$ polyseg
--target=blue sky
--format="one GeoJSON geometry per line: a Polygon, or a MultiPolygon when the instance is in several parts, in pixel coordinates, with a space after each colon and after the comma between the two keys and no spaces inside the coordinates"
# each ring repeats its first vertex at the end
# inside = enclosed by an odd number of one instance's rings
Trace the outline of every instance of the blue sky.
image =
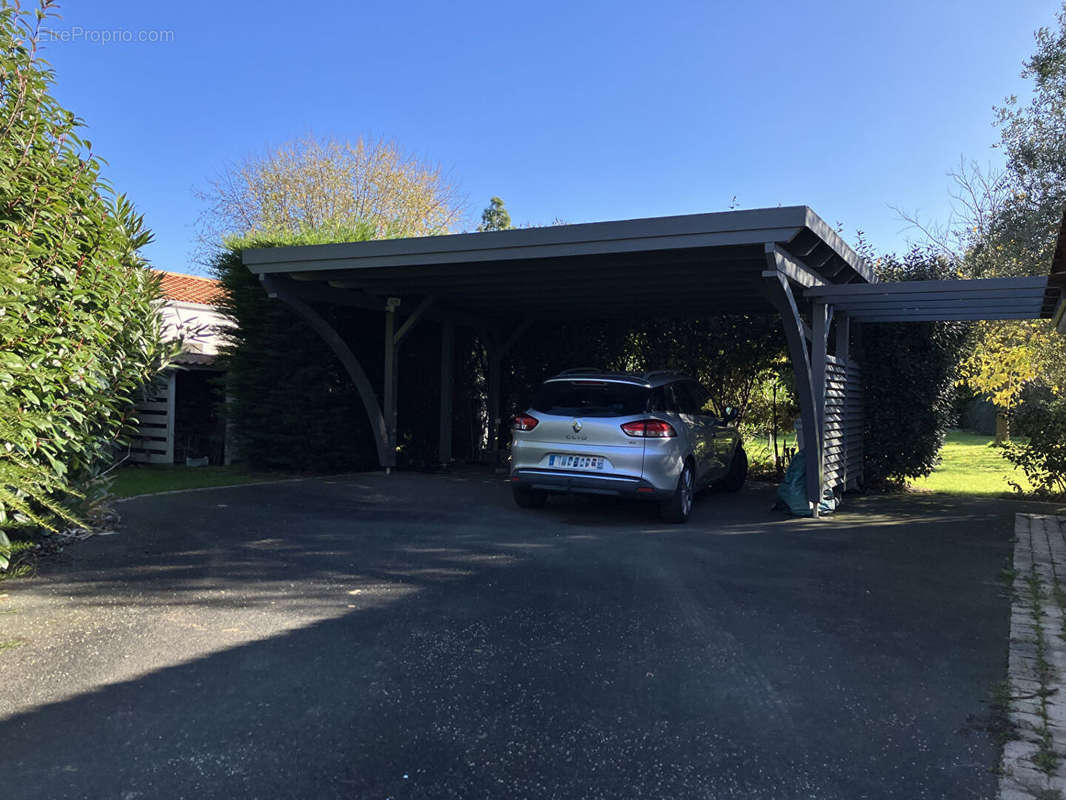
{"type": "Polygon", "coordinates": [[[948,172],[962,157],[1000,164],[992,109],[1006,94],[1026,92],[1020,64],[1033,51],[1033,30],[1053,23],[1059,0],[858,3],[852,2],[553,3],[277,2],[67,2],[50,26],[72,38],[49,43],[45,52],[57,72],[56,97],[86,120],[94,149],[109,162],[105,175],[132,198],[157,237],[145,253],[156,267],[193,273],[199,203],[192,193],[229,164],[304,134],[393,138],[406,150],[445,167],[469,201],[469,229],[492,194],[503,197],[516,223],[576,222],[726,210],[734,197],[741,208],[807,203],[853,242],[858,228],[882,251],[902,248],[908,236],[891,205],[940,220],[948,215],[948,172]],[[87,31],[171,31],[172,41],[156,43],[88,41],[87,31]]]}

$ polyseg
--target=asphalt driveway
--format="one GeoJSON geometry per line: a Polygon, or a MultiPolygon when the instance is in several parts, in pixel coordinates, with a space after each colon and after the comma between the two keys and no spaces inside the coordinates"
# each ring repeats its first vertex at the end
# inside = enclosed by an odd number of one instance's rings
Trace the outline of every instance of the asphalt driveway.
{"type": "Polygon", "coordinates": [[[536,512],[515,509],[500,478],[473,473],[449,477],[397,474],[226,488],[141,498],[122,504],[123,528],[78,546],[36,579],[0,585],[0,682],[0,769],[4,798],[600,798],[965,798],[994,796],[999,749],[989,728],[988,694],[1005,677],[1009,602],[1000,574],[1008,562],[1014,509],[1004,502],[922,498],[857,497],[832,519],[802,522],[769,512],[772,488],[701,498],[689,526],[660,525],[650,506],[566,501],[536,512]]]}

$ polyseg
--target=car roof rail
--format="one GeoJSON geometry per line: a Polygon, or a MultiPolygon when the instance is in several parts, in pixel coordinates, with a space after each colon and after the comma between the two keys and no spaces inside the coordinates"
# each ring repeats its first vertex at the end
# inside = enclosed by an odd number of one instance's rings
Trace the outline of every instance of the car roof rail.
{"type": "Polygon", "coordinates": [[[589,367],[583,367],[581,368],[572,368],[560,371],[557,375],[580,374],[587,374],[591,373],[598,374],[603,374],[605,370],[589,367]]]}

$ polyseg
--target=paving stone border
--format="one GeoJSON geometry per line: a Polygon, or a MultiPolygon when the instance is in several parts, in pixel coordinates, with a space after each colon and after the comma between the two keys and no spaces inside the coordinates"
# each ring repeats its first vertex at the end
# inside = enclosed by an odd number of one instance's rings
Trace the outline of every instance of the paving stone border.
{"type": "Polygon", "coordinates": [[[1066,517],[1020,513],[1016,515],[1013,588],[1008,676],[1009,698],[1009,738],[1005,745],[1001,765],[1000,800],[1066,799],[1066,693],[1062,690],[1066,675],[1066,517]]]}

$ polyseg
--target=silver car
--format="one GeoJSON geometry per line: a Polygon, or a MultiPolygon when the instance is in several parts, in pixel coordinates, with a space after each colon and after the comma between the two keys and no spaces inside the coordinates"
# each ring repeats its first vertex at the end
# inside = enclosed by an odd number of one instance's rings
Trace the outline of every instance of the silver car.
{"type": "Polygon", "coordinates": [[[579,493],[626,496],[658,500],[663,520],[683,523],[691,513],[695,492],[712,484],[732,492],[741,489],[747,474],[747,459],[736,426],[736,410],[715,408],[707,391],[695,380],[675,373],[662,371],[636,375],[581,369],[564,371],[541,384],[529,409],[514,420],[510,478],[516,503],[525,509],[543,506],[549,493],[579,493]]]}

